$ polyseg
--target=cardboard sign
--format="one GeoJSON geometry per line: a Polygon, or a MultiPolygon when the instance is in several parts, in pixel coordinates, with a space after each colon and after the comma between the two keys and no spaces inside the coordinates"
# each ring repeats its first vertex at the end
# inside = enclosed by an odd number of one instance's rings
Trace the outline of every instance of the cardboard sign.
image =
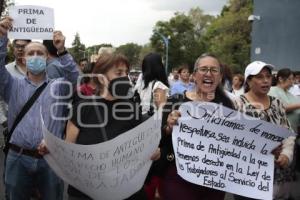
{"type": "Polygon", "coordinates": [[[272,199],[273,187],[274,158],[271,151],[281,143],[284,138],[295,134],[286,129],[254,118],[214,103],[207,103],[189,102],[181,105],[179,109],[181,113],[181,117],[178,121],[178,126],[174,127],[172,135],[173,146],[176,159],[176,165],[178,173],[181,177],[190,182],[207,187],[216,189],[248,197],[262,199],[272,199]]]}
{"type": "Polygon", "coordinates": [[[127,198],[142,188],[152,162],[150,158],[158,146],[161,136],[160,132],[161,120],[157,120],[157,116],[153,115],[150,119],[131,130],[109,141],[94,145],[80,145],[66,142],[56,137],[47,130],[43,123],[43,132],[46,144],[50,152],[45,157],[48,163],[55,173],[65,181],[94,199],[109,200],[119,200],[127,198]]]}
{"type": "Polygon", "coordinates": [[[49,40],[53,38],[54,24],[54,12],[52,8],[37,6],[25,5],[20,6],[13,6],[9,8],[9,16],[13,18],[13,27],[9,30],[8,35],[9,38],[18,39],[49,39],[49,40]]]}

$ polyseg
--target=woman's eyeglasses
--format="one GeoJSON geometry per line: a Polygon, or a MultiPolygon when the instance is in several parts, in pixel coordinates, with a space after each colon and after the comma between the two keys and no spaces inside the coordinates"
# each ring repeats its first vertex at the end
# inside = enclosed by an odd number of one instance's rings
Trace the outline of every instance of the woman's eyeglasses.
{"type": "Polygon", "coordinates": [[[220,68],[218,67],[198,67],[200,68],[196,68],[195,71],[196,72],[200,73],[201,74],[205,74],[209,72],[212,74],[219,74],[220,72],[220,68]]]}

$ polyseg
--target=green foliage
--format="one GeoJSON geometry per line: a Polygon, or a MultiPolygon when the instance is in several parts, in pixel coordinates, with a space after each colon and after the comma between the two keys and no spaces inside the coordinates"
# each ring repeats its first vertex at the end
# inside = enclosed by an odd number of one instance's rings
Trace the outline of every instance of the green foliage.
{"type": "Polygon", "coordinates": [[[197,7],[191,9],[187,15],[183,13],[177,13],[168,21],[158,21],[155,26],[150,40],[152,47],[163,55],[165,55],[165,45],[161,37],[156,32],[160,33],[165,36],[169,36],[169,72],[172,68],[184,63],[186,63],[192,66],[196,58],[205,52],[210,52],[216,54],[225,63],[230,66],[234,72],[242,72],[244,68],[250,61],[250,52],[251,40],[250,35],[251,29],[251,25],[248,21],[248,16],[252,14],[253,6],[252,0],[230,0],[228,5],[224,6],[220,15],[216,18],[209,15],[205,15],[201,9],[197,7]]]}
{"type": "Polygon", "coordinates": [[[154,50],[149,42],[148,44],[146,44],[143,46],[142,47],[141,52],[140,50],[139,61],[140,61],[139,64],[141,67],[141,63],[144,57],[148,54],[152,52],[154,52],[154,50]]]}
{"type": "Polygon", "coordinates": [[[13,4],[15,3],[10,0],[1,0],[0,3],[0,15],[3,16],[7,15],[8,13],[7,7],[8,8],[10,6],[15,5],[13,4]]]}
{"type": "Polygon", "coordinates": [[[223,62],[230,66],[234,73],[243,72],[245,67],[250,61],[250,52],[251,40],[250,36],[251,28],[251,24],[247,21],[248,17],[252,12],[252,0],[231,0],[229,5],[224,7],[220,16],[211,23],[203,40],[205,41],[208,51],[213,53],[220,57],[223,62]]]}
{"type": "MultiPolygon", "coordinates": [[[[166,43],[163,38],[168,39],[168,72],[182,64],[187,64],[192,67],[197,57],[206,52],[210,52],[215,54],[226,64],[231,68],[233,72],[243,72],[245,67],[250,61],[250,52],[251,40],[250,35],[251,29],[251,25],[248,21],[248,16],[252,14],[253,6],[253,0],[229,0],[229,3],[223,7],[221,14],[217,17],[207,15],[198,7],[191,9],[187,14],[176,12],[170,20],[166,21],[158,21],[153,29],[152,35],[150,39],[150,44],[140,46],[134,43],[128,43],[117,48],[117,51],[127,56],[130,62],[136,69],[146,54],[154,51],[160,53],[165,61],[166,51],[166,43]]],[[[93,54],[97,54],[98,50],[102,47],[112,47],[112,44],[104,44],[96,45],[86,48],[80,41],[79,33],[76,33],[72,46],[69,50],[77,61],[84,56],[88,57],[93,54]]]]}
{"type": "Polygon", "coordinates": [[[205,50],[205,44],[201,39],[202,35],[206,32],[208,25],[213,21],[214,17],[209,15],[205,15],[200,8],[196,7],[191,9],[187,16],[183,13],[175,13],[175,16],[168,21],[158,21],[155,26],[153,32],[151,39],[151,44],[154,49],[158,52],[165,56],[165,45],[159,33],[169,38],[169,67],[168,71],[172,71],[172,68],[177,67],[182,64],[187,64],[191,67],[193,66],[195,61],[205,50]]]}
{"type": "MultiPolygon", "coordinates": [[[[9,0],[1,0],[0,5],[0,16],[4,16],[8,14],[8,7],[14,5],[14,3],[9,0]]],[[[12,44],[9,44],[8,46],[8,50],[6,58],[6,63],[9,63],[14,61],[14,56],[12,44]]]]}
{"type": "Polygon", "coordinates": [[[10,63],[14,61],[15,58],[14,57],[13,47],[12,43],[9,43],[8,46],[8,50],[6,58],[5,62],[6,60],[6,63],[10,63]]]}
{"type": "Polygon", "coordinates": [[[84,56],[90,60],[90,56],[94,54],[98,54],[99,49],[102,47],[112,47],[112,46],[111,44],[107,44],[103,43],[104,44],[95,45],[88,47],[84,50],[86,50],[86,55],[84,56]]]}
{"type": "Polygon", "coordinates": [[[86,48],[86,51],[90,54],[88,55],[97,54],[100,48],[103,47],[114,47],[110,44],[102,43],[104,44],[94,45],[86,48]]]}
{"type": "Polygon", "coordinates": [[[75,36],[74,41],[72,43],[72,47],[68,49],[68,50],[75,60],[77,62],[82,58],[85,56],[87,56],[86,53],[87,53],[85,47],[85,45],[81,43],[79,33],[76,33],[75,36]]]}
{"type": "Polygon", "coordinates": [[[140,61],[140,55],[142,48],[143,47],[139,45],[134,43],[127,43],[127,44],[119,46],[116,51],[123,54],[124,55],[128,58],[130,65],[134,66],[138,64],[140,61]]]}
{"type": "Polygon", "coordinates": [[[151,44],[154,49],[158,52],[165,56],[165,45],[163,40],[159,33],[169,38],[169,54],[168,71],[172,71],[172,68],[177,67],[182,64],[187,64],[192,67],[197,57],[202,54],[205,50],[205,45],[200,39],[202,35],[206,30],[207,25],[210,23],[213,17],[208,15],[204,15],[202,10],[199,8],[195,8],[190,10],[188,16],[183,13],[175,13],[175,16],[168,21],[158,21],[155,26],[151,38],[151,44]]]}
{"type": "Polygon", "coordinates": [[[193,8],[189,11],[188,16],[189,17],[191,21],[194,26],[194,30],[197,37],[198,36],[199,38],[205,33],[208,26],[214,19],[214,16],[209,15],[205,15],[203,11],[198,7],[194,8],[193,8]]]}

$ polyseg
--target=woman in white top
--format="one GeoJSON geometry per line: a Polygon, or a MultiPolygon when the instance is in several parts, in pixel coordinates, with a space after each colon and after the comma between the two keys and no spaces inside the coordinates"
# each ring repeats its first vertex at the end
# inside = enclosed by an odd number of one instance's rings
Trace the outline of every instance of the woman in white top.
{"type": "Polygon", "coordinates": [[[244,94],[244,86],[243,88],[244,80],[244,76],[241,74],[236,74],[233,76],[232,83],[232,93],[236,96],[238,97],[239,96],[243,94],[244,94]]]}
{"type": "MultiPolygon", "coordinates": [[[[155,109],[162,107],[166,103],[169,90],[169,86],[167,77],[165,69],[163,65],[161,56],[156,53],[150,53],[144,57],[142,64],[142,78],[137,81],[135,88],[140,96],[142,113],[143,115],[147,114],[152,115],[155,109]]],[[[154,200],[155,196],[156,190],[159,190],[159,186],[161,181],[160,177],[156,173],[158,169],[152,167],[149,173],[144,187],[147,194],[148,200],[154,200]]]]}
{"type": "Polygon", "coordinates": [[[169,86],[167,77],[164,66],[163,67],[162,59],[160,55],[156,53],[150,53],[144,57],[142,64],[142,81],[137,82],[135,88],[140,96],[142,110],[142,114],[145,114],[150,111],[151,113],[153,108],[157,109],[163,106],[167,99],[167,95],[169,90],[169,86]]]}

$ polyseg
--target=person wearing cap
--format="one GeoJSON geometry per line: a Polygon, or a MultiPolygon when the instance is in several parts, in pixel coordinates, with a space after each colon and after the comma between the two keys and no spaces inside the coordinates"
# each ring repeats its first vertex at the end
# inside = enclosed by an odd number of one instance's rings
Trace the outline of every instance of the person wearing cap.
{"type": "MultiPolygon", "coordinates": [[[[245,93],[236,99],[236,103],[238,110],[251,116],[287,128],[291,130],[291,127],[286,115],[282,102],[276,98],[268,95],[271,86],[272,78],[272,72],[273,66],[269,64],[259,61],[254,61],[247,66],[245,70],[245,93]]],[[[273,199],[285,199],[289,198],[289,187],[287,183],[293,180],[293,173],[289,166],[289,165],[293,159],[293,155],[295,140],[295,136],[291,136],[283,140],[281,147],[276,148],[273,152],[275,155],[275,169],[274,176],[273,199]]],[[[252,199],[235,195],[236,200],[252,199]]]]}

